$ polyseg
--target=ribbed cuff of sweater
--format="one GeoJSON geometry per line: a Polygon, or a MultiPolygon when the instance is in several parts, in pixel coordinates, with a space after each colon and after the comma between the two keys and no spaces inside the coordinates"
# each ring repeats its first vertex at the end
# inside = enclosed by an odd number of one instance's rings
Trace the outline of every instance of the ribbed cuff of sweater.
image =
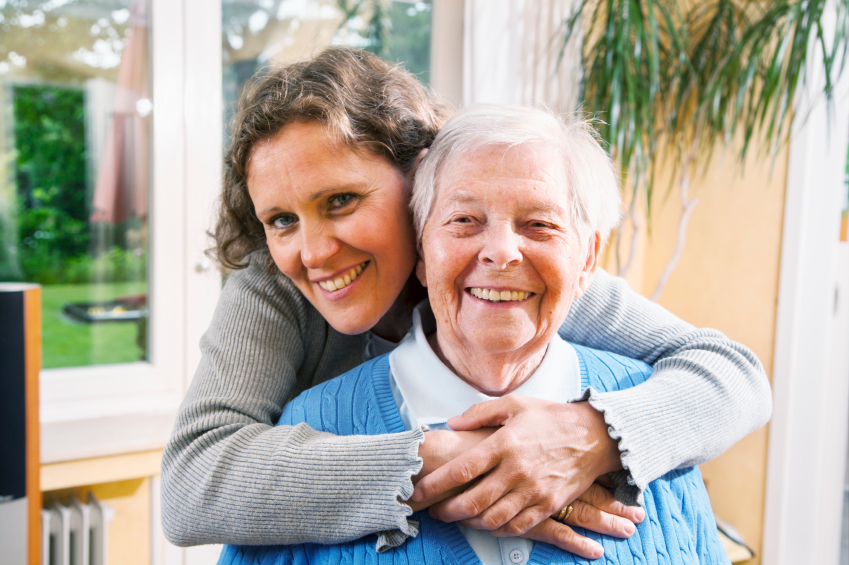
{"type": "Polygon", "coordinates": [[[424,442],[424,432],[429,429],[425,426],[412,430],[413,438],[416,442],[411,448],[415,450],[411,454],[417,463],[417,467],[409,473],[399,495],[396,499],[398,505],[404,513],[403,520],[399,522],[399,527],[394,529],[384,531],[377,533],[376,552],[382,553],[401,545],[410,537],[418,536],[419,521],[408,518],[412,513],[412,509],[406,504],[399,501],[409,499],[412,495],[414,488],[411,478],[421,470],[423,461],[418,455],[418,446],[424,442]]]}
{"type": "Polygon", "coordinates": [[[398,529],[381,532],[378,535],[376,546],[377,553],[383,553],[389,550],[397,547],[401,545],[410,537],[416,537],[418,533],[419,522],[408,518],[406,526],[403,530],[398,529]]]}
{"type": "Polygon", "coordinates": [[[643,506],[643,492],[649,481],[638,482],[637,477],[646,477],[639,472],[641,463],[633,453],[629,441],[630,437],[625,433],[623,423],[608,401],[610,395],[597,392],[592,387],[588,387],[578,401],[587,401],[596,410],[602,413],[608,428],[608,435],[617,443],[623,470],[607,474],[614,486],[614,495],[617,501],[628,506],[643,506]]]}

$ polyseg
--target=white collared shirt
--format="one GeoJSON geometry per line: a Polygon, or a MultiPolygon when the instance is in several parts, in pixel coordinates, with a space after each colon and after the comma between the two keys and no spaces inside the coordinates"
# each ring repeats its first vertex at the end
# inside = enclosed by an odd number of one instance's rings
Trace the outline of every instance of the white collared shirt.
{"type": "MultiPolygon", "coordinates": [[[[424,424],[433,429],[450,429],[446,422],[450,418],[461,414],[474,404],[495,399],[478,391],[454,374],[437,356],[428,343],[426,335],[435,331],[435,323],[428,302],[424,301],[417,306],[413,314],[413,328],[390,355],[390,386],[402,419],[408,430],[424,424]]],[[[544,357],[538,368],[513,394],[565,403],[580,397],[580,369],[576,351],[556,334],[549,344],[544,357]]],[[[535,542],[524,538],[497,538],[485,531],[468,528],[458,523],[459,529],[484,565],[526,565],[535,542]]]]}

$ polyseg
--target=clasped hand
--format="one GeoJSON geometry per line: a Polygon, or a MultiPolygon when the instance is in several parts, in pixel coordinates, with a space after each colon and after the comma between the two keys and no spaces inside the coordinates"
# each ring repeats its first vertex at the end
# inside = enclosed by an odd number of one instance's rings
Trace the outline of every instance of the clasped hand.
{"type": "Polygon", "coordinates": [[[426,463],[419,476],[410,505],[416,510],[427,507],[432,518],[447,522],[461,521],[469,527],[488,530],[495,536],[520,536],[551,544],[586,558],[595,559],[604,553],[599,544],[574,532],[570,525],[617,537],[630,537],[644,517],[643,510],[616,502],[611,491],[594,482],[599,478],[606,479],[606,473],[621,469],[618,447],[609,436],[603,416],[586,402],[565,404],[512,395],[478,404],[448,422],[453,431],[429,431],[420,452],[426,463]],[[550,519],[570,503],[574,508],[565,525],[550,519]]]}

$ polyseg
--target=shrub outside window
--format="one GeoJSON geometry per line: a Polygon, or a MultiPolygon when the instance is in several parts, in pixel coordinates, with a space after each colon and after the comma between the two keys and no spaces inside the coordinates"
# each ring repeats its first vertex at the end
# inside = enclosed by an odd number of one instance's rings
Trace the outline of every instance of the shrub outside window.
{"type": "Polygon", "coordinates": [[[148,306],[150,123],[152,107],[149,73],[149,29],[146,0],[122,0],[70,2],[8,0],[0,3],[0,27],[3,37],[0,47],[0,234],[0,280],[36,282],[43,285],[43,368],[57,368],[134,362],[148,360],[148,306]]]}

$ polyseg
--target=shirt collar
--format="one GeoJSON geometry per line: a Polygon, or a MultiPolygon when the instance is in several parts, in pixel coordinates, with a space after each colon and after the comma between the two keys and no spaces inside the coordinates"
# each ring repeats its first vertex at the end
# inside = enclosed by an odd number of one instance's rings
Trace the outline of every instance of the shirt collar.
{"type": "MultiPolygon", "coordinates": [[[[436,324],[427,300],[416,306],[413,315],[413,327],[404,339],[390,355],[389,359],[392,377],[405,406],[402,415],[410,428],[423,424],[430,425],[443,424],[451,417],[461,414],[474,404],[498,398],[481,393],[454,374],[436,355],[427,340],[427,335],[435,331],[436,324]]],[[[565,403],[580,396],[580,369],[576,351],[556,334],[547,348],[544,358],[533,375],[512,393],[525,396],[565,403]]]]}

